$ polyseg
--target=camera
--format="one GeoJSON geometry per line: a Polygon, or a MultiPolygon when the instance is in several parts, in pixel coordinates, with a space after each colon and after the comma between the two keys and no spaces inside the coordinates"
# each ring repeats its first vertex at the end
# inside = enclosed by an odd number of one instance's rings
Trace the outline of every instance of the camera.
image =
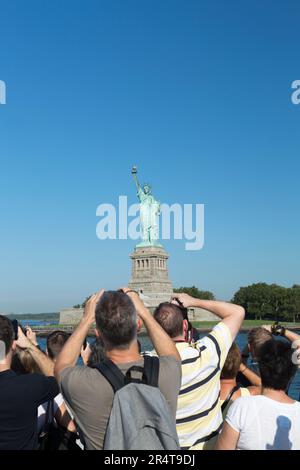
{"type": "Polygon", "coordinates": [[[14,319],[11,321],[13,326],[14,332],[14,340],[17,340],[18,338],[18,328],[19,326],[25,335],[26,335],[26,328],[25,328],[20,324],[18,320],[14,319]]]}

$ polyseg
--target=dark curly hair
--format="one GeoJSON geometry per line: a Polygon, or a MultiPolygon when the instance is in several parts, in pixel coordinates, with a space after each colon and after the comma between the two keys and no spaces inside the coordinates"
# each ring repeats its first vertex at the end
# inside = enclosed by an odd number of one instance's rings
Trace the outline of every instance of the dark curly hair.
{"type": "Polygon", "coordinates": [[[272,340],[266,342],[260,347],[259,364],[259,368],[263,387],[278,390],[282,390],[286,391],[291,380],[297,370],[297,365],[292,363],[292,352],[291,345],[285,341],[272,339],[272,340]]]}

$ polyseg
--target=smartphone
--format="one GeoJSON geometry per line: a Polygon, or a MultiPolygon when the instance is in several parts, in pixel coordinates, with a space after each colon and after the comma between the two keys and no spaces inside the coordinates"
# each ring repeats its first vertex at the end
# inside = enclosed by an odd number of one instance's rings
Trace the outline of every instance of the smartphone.
{"type": "Polygon", "coordinates": [[[19,326],[25,335],[26,335],[26,329],[17,321],[19,320],[14,319],[12,320],[11,321],[13,326],[14,332],[14,337],[15,335],[14,339],[17,340],[18,338],[18,328],[19,326]]]}
{"type": "Polygon", "coordinates": [[[19,324],[17,320],[16,319],[12,319],[14,320],[11,320],[12,326],[13,324],[14,334],[14,340],[17,340],[18,338],[18,328],[19,324]]]}

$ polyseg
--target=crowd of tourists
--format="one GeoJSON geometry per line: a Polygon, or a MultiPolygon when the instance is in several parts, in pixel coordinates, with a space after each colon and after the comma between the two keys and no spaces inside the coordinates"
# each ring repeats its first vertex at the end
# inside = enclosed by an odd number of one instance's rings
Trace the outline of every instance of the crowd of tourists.
{"type": "Polygon", "coordinates": [[[300,403],[289,396],[289,389],[300,363],[300,336],[278,325],[254,328],[249,332],[247,346],[241,351],[235,341],[243,323],[245,312],[243,307],[227,302],[196,299],[185,293],[177,293],[167,302],[160,304],[152,314],[142,301],[138,293],[128,288],[123,288],[117,291],[99,291],[87,301],[82,319],[71,335],[58,330],[48,336],[45,352],[39,347],[35,333],[29,327],[25,329],[16,322],[0,315],[0,450],[118,450],[144,449],[149,450],[300,450],[300,403]],[[192,326],[188,318],[188,308],[198,308],[209,310],[220,320],[209,333],[203,336],[192,326]],[[141,351],[138,334],[143,325],[153,346],[152,351],[141,351]],[[95,340],[90,345],[86,339],[95,324],[95,340]]]}

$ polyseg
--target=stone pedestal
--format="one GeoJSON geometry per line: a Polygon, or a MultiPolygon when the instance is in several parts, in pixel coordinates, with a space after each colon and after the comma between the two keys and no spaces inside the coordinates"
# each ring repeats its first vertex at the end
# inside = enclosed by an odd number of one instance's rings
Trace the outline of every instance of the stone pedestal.
{"type": "Polygon", "coordinates": [[[60,325],[74,325],[79,323],[82,317],[84,310],[83,308],[65,308],[60,311],[60,315],[59,322],[60,325]]]}
{"type": "Polygon", "coordinates": [[[173,291],[172,284],[169,278],[167,265],[168,255],[162,246],[137,246],[134,251],[130,256],[132,261],[132,276],[129,283],[129,287],[139,292],[144,302],[149,308],[153,308],[162,302],[169,301],[173,291]]]}

